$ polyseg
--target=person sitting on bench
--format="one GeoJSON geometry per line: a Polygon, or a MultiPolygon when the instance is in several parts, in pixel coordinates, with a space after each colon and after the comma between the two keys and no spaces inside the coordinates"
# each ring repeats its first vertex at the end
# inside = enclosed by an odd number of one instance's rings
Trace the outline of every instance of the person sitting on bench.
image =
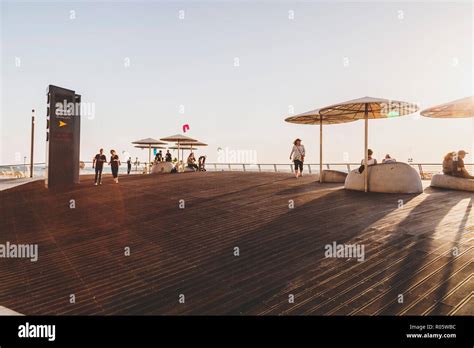
{"type": "Polygon", "coordinates": [[[192,151],[188,157],[187,161],[187,165],[190,169],[191,168],[195,170],[198,170],[198,165],[194,162],[196,162],[193,151],[192,151]]]}
{"type": "Polygon", "coordinates": [[[391,157],[389,154],[386,154],[385,158],[382,161],[382,163],[396,163],[396,159],[391,157]]]}
{"type": "Polygon", "coordinates": [[[444,157],[442,165],[443,167],[443,174],[448,175],[453,175],[453,159],[456,155],[456,152],[452,151],[448,153],[444,157]]]}
{"type": "Polygon", "coordinates": [[[474,179],[474,176],[470,175],[468,171],[465,168],[464,161],[465,155],[466,157],[467,152],[463,150],[459,150],[456,157],[455,155],[453,158],[453,175],[457,177],[465,178],[470,179],[474,179]]]}
{"type": "MultiPolygon", "coordinates": [[[[372,166],[377,164],[377,160],[376,159],[372,157],[373,153],[374,152],[370,149],[368,149],[368,153],[367,166],[372,166]]],[[[362,159],[361,161],[361,165],[359,169],[359,173],[363,173],[363,172],[365,169],[364,163],[365,159],[362,159]]]]}

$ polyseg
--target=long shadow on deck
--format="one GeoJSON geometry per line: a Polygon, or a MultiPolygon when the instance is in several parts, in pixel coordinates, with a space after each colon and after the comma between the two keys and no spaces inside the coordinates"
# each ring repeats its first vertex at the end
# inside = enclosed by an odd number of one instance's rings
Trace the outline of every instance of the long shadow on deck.
{"type": "MultiPolygon", "coordinates": [[[[396,275],[392,277],[388,285],[388,290],[384,296],[384,305],[377,310],[376,314],[391,315],[404,312],[413,302],[419,300],[418,296],[410,294],[414,289],[424,278],[420,275],[423,268],[427,266],[432,260],[429,256],[433,257],[432,252],[441,247],[433,244],[436,241],[432,238],[436,228],[454,206],[458,204],[462,199],[467,198],[458,193],[455,195],[443,195],[438,191],[429,189],[424,192],[429,193],[427,197],[411,211],[409,215],[397,225],[394,235],[400,233],[413,234],[415,239],[414,244],[409,250],[403,250],[406,254],[398,267],[396,275]],[[397,303],[399,293],[404,296],[404,304],[397,303]]],[[[436,298],[439,299],[445,295],[448,289],[448,285],[447,280],[451,274],[452,268],[452,261],[443,270],[442,283],[436,293],[436,298]]],[[[462,222],[460,227],[457,231],[453,231],[453,245],[457,244],[461,236],[462,222]]],[[[432,275],[433,270],[431,266],[429,273],[432,275]]],[[[429,285],[436,286],[436,283],[429,285]]]]}
{"type": "MultiPolygon", "coordinates": [[[[373,224],[398,208],[398,200],[402,198],[407,203],[417,195],[380,194],[356,192],[339,189],[330,189],[319,197],[286,212],[258,227],[249,230],[230,245],[223,242],[217,250],[210,250],[213,254],[212,259],[195,265],[194,270],[186,274],[185,278],[203,277],[208,276],[241,298],[223,304],[221,299],[210,300],[205,305],[185,307],[177,313],[196,314],[257,314],[267,311],[269,307],[264,303],[271,298],[281,296],[284,302],[286,291],[294,282],[312,281],[313,287],[319,283],[311,280],[328,260],[324,256],[324,246],[333,243],[357,243],[357,238],[373,224]],[[233,247],[239,247],[240,256],[233,257],[233,247]]],[[[275,194],[282,196],[282,205],[301,192],[301,188],[296,186],[275,194]]],[[[167,289],[154,294],[157,298],[171,296],[173,290],[167,289]]],[[[178,258],[187,259],[187,252],[183,248],[181,252],[173,254],[178,258]]],[[[211,232],[214,227],[211,221],[207,227],[211,232]]],[[[197,292],[200,290],[190,288],[187,292],[197,292]]],[[[342,272],[345,267],[338,261],[330,260],[339,263],[342,272]]],[[[156,308],[153,313],[160,314],[160,308],[156,308]]],[[[194,203],[198,210],[200,200],[194,203]]],[[[227,221],[218,221],[219,225],[227,221]]]]}
{"type": "MultiPolygon", "coordinates": [[[[378,268],[373,263],[324,258],[324,245],[332,243],[366,243],[366,253],[368,258],[373,250],[391,242],[378,241],[377,222],[398,209],[398,200],[403,199],[406,204],[418,195],[381,194],[354,192],[305,181],[290,183],[293,187],[283,186],[294,178],[276,178],[272,182],[250,182],[241,190],[234,187],[206,192],[210,182],[205,181],[197,188],[208,195],[201,197],[197,194],[192,197],[192,204],[183,211],[177,210],[175,203],[188,191],[190,186],[174,188],[162,193],[159,187],[148,185],[146,195],[140,189],[141,180],[137,179],[135,195],[128,191],[112,193],[118,203],[100,208],[104,215],[110,209],[110,216],[106,215],[108,224],[95,231],[78,226],[84,235],[74,234],[74,225],[65,217],[53,224],[64,223],[71,236],[60,233],[54,235],[62,243],[76,245],[70,238],[74,237],[81,241],[87,238],[108,237],[94,246],[103,248],[105,256],[130,241],[149,246],[146,250],[160,257],[149,258],[145,255],[116,263],[114,257],[107,257],[114,270],[109,273],[121,276],[106,284],[115,294],[102,297],[106,314],[222,314],[301,313],[324,314],[340,303],[326,302],[332,298],[339,300],[339,288],[346,289],[352,280],[359,282],[366,279],[362,274],[368,267],[378,268]],[[160,202],[144,223],[140,218],[130,225],[129,217],[144,207],[151,210],[153,202],[160,202]],[[288,292],[304,292],[293,305],[288,305],[288,292]],[[177,304],[177,293],[186,293],[186,304],[177,304]],[[127,285],[136,278],[140,278],[140,290],[127,285]],[[295,199],[296,205],[293,210],[287,207],[289,199],[295,199]],[[232,255],[236,246],[240,249],[240,257],[232,255]],[[130,199],[136,201],[135,211],[128,203],[130,199]],[[279,191],[272,186],[281,182],[283,188],[279,191]],[[124,215],[115,220],[115,211],[124,215]],[[234,200],[244,200],[239,204],[233,204],[234,200]],[[348,271],[355,264],[357,269],[348,271]],[[305,297],[306,303],[298,302],[305,297]]],[[[407,289],[403,281],[415,275],[425,262],[416,251],[430,248],[429,237],[441,220],[461,198],[433,194],[428,196],[397,226],[382,227],[392,229],[393,241],[402,235],[409,235],[412,226],[422,226],[423,234],[408,236],[419,240],[408,254],[389,283],[389,287],[401,286],[407,289]]],[[[97,223],[105,216],[98,214],[92,198],[87,203],[86,219],[78,220],[87,224],[97,223]]],[[[77,262],[78,270],[86,275],[89,267],[102,261],[85,258],[77,262]]],[[[60,197],[50,195],[52,207],[58,207],[71,195],[65,194],[60,197]]],[[[95,268],[99,278],[109,275],[100,268],[95,268]]],[[[97,286],[101,279],[87,281],[87,286],[97,286]]],[[[92,188],[79,194],[85,197],[93,192],[92,188]]],[[[394,303],[391,293],[386,299],[385,304],[394,303]]],[[[399,311],[401,307],[387,308],[384,312],[399,311]]],[[[14,225],[19,218],[16,214],[10,225],[14,225]]],[[[368,282],[360,287],[368,288],[374,283],[368,282]]],[[[120,188],[112,185],[106,189],[114,190],[120,188]]],[[[448,290],[439,288],[440,296],[448,290]]],[[[390,235],[385,229],[384,236],[390,235]]]]}
{"type": "MultiPolygon", "coordinates": [[[[460,241],[462,236],[465,231],[467,223],[469,216],[472,212],[473,199],[471,198],[460,224],[451,246],[451,250],[455,247],[461,251],[460,245],[460,241]]],[[[444,280],[440,287],[435,291],[435,297],[437,301],[441,301],[447,293],[449,289],[449,283],[448,279],[451,275],[453,271],[453,262],[450,262],[448,266],[444,268],[443,273],[442,279],[444,280]]],[[[437,306],[428,314],[433,315],[441,315],[442,306],[437,306]]]]}

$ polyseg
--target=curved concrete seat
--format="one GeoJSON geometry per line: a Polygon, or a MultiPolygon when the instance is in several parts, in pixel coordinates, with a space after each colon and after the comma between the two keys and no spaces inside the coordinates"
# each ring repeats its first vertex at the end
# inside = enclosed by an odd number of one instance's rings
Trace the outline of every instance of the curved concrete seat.
{"type": "MultiPolygon", "coordinates": [[[[422,183],[418,172],[409,165],[405,163],[398,162],[396,163],[390,163],[380,164],[368,167],[368,191],[372,192],[389,193],[419,193],[423,192],[422,183]]],[[[346,178],[344,188],[351,190],[364,191],[364,173],[359,173],[358,169],[357,169],[350,172],[346,178]]]]}
{"type": "Polygon", "coordinates": [[[344,183],[348,174],[344,172],[333,170],[323,170],[323,182],[330,183],[344,183]]]}
{"type": "Polygon", "coordinates": [[[468,179],[456,177],[448,175],[440,174],[434,174],[431,181],[431,186],[441,188],[456,190],[470,191],[474,191],[474,179],[468,179]]]}
{"type": "Polygon", "coordinates": [[[183,172],[193,172],[197,171],[193,168],[186,165],[187,166],[184,166],[183,172]]]}
{"type": "Polygon", "coordinates": [[[173,168],[173,164],[170,162],[158,162],[160,163],[153,164],[151,173],[153,174],[157,174],[170,173],[173,168]]]}

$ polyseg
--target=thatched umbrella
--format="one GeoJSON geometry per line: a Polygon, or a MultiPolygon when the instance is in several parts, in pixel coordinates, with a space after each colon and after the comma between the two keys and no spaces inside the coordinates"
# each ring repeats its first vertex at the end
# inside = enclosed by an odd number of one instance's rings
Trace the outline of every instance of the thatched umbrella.
{"type": "Polygon", "coordinates": [[[434,118],[469,118],[474,117],[474,96],[461,99],[450,102],[432,107],[424,110],[420,113],[422,116],[434,118]]]}
{"type": "Polygon", "coordinates": [[[197,140],[180,134],[177,134],[175,135],[163,138],[160,139],[160,140],[168,142],[176,142],[178,146],[178,164],[179,162],[179,151],[181,143],[194,143],[198,142],[197,140]]]}
{"type": "Polygon", "coordinates": [[[462,99],[460,99],[443,104],[431,107],[424,110],[420,113],[422,116],[434,118],[474,118],[474,96],[470,96],[462,99]]]}
{"type": "MultiPolygon", "coordinates": [[[[145,146],[142,148],[148,148],[149,152],[149,159],[148,163],[151,163],[151,152],[152,146],[165,145],[166,143],[156,139],[150,138],[146,138],[144,139],[143,139],[132,142],[132,144],[140,145],[141,146],[145,146]]],[[[149,173],[149,171],[147,168],[147,172],[149,173]]]]}
{"type": "Polygon", "coordinates": [[[364,165],[364,189],[367,193],[368,185],[368,167],[367,163],[368,157],[368,119],[377,119],[397,117],[408,115],[415,112],[420,108],[414,103],[379,98],[367,97],[356,99],[336,104],[326,107],[320,109],[319,112],[323,117],[334,118],[344,118],[348,120],[354,120],[365,119],[365,142],[364,165]]]}
{"type": "Polygon", "coordinates": [[[198,141],[195,142],[182,142],[181,145],[186,146],[190,146],[191,148],[192,149],[196,147],[207,146],[209,145],[202,142],[198,141]]]}
{"type": "Polygon", "coordinates": [[[330,117],[324,116],[319,113],[320,109],[316,109],[304,113],[286,118],[285,121],[291,123],[311,125],[319,124],[320,128],[320,149],[319,178],[320,183],[324,182],[323,181],[322,161],[323,155],[323,125],[328,125],[332,124],[345,123],[353,121],[342,117],[330,117]]]}
{"type": "Polygon", "coordinates": [[[164,149],[167,147],[163,146],[155,145],[149,146],[141,145],[137,145],[133,147],[136,147],[134,148],[145,149],[150,149],[148,148],[155,149],[164,149]]]}

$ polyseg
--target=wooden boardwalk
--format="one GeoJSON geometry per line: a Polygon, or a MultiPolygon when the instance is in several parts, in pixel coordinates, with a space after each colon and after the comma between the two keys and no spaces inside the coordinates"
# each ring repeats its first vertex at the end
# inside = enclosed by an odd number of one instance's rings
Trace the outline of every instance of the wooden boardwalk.
{"type": "Polygon", "coordinates": [[[322,315],[474,315],[473,245],[474,227],[473,193],[427,189],[420,195],[377,194],[346,191],[338,184],[319,184],[311,174],[297,180],[290,175],[276,173],[209,172],[174,175],[122,177],[118,186],[107,176],[103,186],[93,187],[91,178],[83,178],[81,184],[65,193],[45,190],[41,181],[0,192],[0,243],[38,243],[39,261],[0,258],[0,305],[28,315],[124,314],[137,315],[145,314],[322,315]],[[364,245],[366,259],[361,263],[353,258],[325,258],[325,245],[334,243],[364,245]],[[131,256],[125,256],[125,247],[130,247],[131,256]],[[75,294],[75,304],[70,303],[70,294],[75,294]],[[184,295],[185,303],[178,302],[180,294],[184,295]],[[185,208],[179,209],[180,200],[184,200],[185,208]],[[240,256],[234,256],[235,247],[239,248],[240,256]],[[75,201],[75,209],[70,208],[71,200],[75,201]],[[294,201],[294,209],[289,208],[290,201],[294,201]],[[295,303],[288,301],[292,294],[295,303]]]}

